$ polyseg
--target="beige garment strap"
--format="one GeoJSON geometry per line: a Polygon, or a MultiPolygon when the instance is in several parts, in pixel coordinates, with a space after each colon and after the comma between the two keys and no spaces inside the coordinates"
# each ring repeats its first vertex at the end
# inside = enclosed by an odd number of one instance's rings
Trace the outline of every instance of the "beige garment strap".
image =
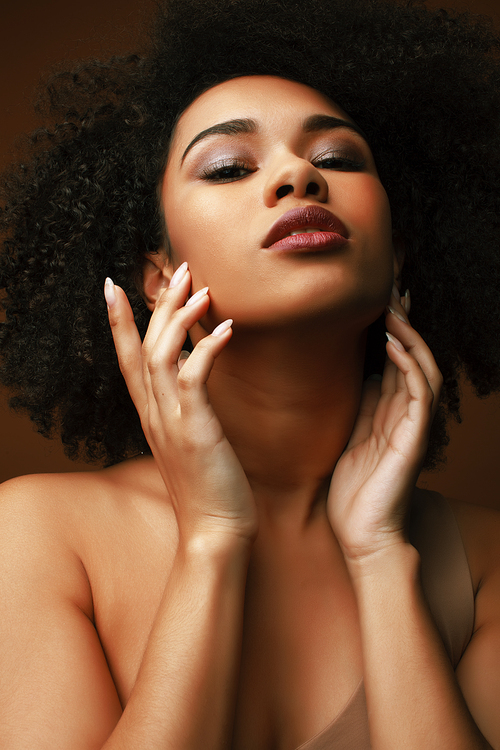
{"type": "Polygon", "coordinates": [[[420,553],[421,561],[421,578],[424,594],[453,666],[456,667],[472,635],[474,622],[474,594],[470,571],[458,525],[449,503],[440,493],[416,488],[410,519],[410,540],[420,553]]]}

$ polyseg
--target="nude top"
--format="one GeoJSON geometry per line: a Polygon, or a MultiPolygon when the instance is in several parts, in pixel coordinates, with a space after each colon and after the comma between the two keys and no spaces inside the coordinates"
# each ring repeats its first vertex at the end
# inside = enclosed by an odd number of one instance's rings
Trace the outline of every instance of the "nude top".
{"type": "MultiPolygon", "coordinates": [[[[473,633],[474,615],[474,591],[466,553],[455,517],[447,500],[438,493],[425,490],[416,489],[410,516],[409,539],[420,553],[422,587],[433,618],[454,668],[456,667],[473,633]]],[[[368,718],[364,688],[362,680],[343,709],[324,730],[299,746],[298,750],[370,750],[368,718]]]]}

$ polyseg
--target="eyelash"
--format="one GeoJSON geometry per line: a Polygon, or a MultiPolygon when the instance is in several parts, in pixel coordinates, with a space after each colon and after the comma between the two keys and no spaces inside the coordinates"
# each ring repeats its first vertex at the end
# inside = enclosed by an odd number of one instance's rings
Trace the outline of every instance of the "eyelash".
{"type": "Polygon", "coordinates": [[[219,162],[203,169],[202,177],[204,180],[221,183],[238,181],[255,170],[251,169],[245,162],[238,160],[232,160],[225,162],[219,162]],[[245,174],[237,176],[226,174],[224,177],[223,172],[234,172],[241,169],[247,173],[245,174]]]}
{"type": "MultiPolygon", "coordinates": [[[[220,162],[205,168],[202,173],[202,179],[212,182],[221,183],[234,182],[244,178],[248,174],[253,173],[255,169],[250,168],[247,163],[236,159],[225,162],[220,162]],[[245,173],[237,176],[233,175],[235,171],[244,171],[245,173]]],[[[324,169],[334,169],[338,171],[354,172],[361,171],[365,165],[365,160],[358,161],[342,156],[335,156],[331,154],[327,156],[323,155],[312,162],[317,168],[324,169]],[[326,166],[327,163],[331,163],[331,166],[326,166]]]]}
{"type": "Polygon", "coordinates": [[[317,159],[313,162],[317,168],[328,169],[335,169],[338,171],[354,171],[352,172],[361,171],[365,166],[365,160],[358,161],[344,156],[337,156],[333,155],[323,156],[317,159]],[[325,166],[327,162],[331,162],[333,166],[325,166]]]}

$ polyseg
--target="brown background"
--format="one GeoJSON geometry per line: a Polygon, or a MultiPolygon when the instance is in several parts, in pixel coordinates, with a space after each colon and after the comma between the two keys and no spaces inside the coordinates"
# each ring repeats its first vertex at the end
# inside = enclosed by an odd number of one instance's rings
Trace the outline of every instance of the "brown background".
{"type": "MultiPolygon", "coordinates": [[[[0,32],[0,165],[6,164],[12,154],[16,135],[33,127],[36,123],[30,104],[35,86],[41,73],[63,58],[72,59],[133,49],[135,35],[151,5],[151,0],[87,0],[83,3],[69,3],[65,0],[16,0],[3,10],[0,32]]],[[[500,484],[497,465],[500,443],[500,396],[481,401],[472,396],[468,387],[464,384],[463,424],[453,427],[446,470],[429,476],[423,475],[422,480],[426,485],[452,496],[500,507],[500,484]]],[[[0,481],[25,473],[88,469],[83,465],[74,463],[65,458],[58,442],[45,440],[34,432],[28,419],[10,412],[6,404],[6,395],[0,390],[0,481]]],[[[468,9],[493,16],[500,27],[500,0],[452,0],[442,3],[429,0],[429,5],[468,9]]]]}

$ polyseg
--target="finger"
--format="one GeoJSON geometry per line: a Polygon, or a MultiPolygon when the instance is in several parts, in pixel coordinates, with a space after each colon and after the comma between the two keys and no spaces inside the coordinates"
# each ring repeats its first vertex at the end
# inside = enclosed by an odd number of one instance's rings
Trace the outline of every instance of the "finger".
{"type": "Polygon", "coordinates": [[[191,283],[191,276],[186,263],[182,263],[176,271],[172,278],[169,287],[163,291],[157,300],[155,306],[144,341],[144,348],[146,353],[153,349],[158,338],[171,318],[175,311],[183,307],[189,294],[191,283]]]}
{"type": "Polygon", "coordinates": [[[188,420],[198,417],[205,421],[212,416],[212,410],[209,401],[206,385],[216,359],[230,341],[232,334],[232,320],[228,319],[216,327],[212,333],[200,340],[178,374],[178,381],[179,403],[182,415],[188,420]],[[206,412],[208,406],[210,414],[206,412]]]}
{"type": "Polygon", "coordinates": [[[409,290],[406,290],[404,296],[400,296],[399,290],[394,283],[388,308],[392,310],[395,314],[400,316],[405,322],[409,323],[409,319],[408,317],[411,303],[409,290]]]}
{"type": "MultiPolygon", "coordinates": [[[[397,339],[403,346],[407,353],[411,355],[418,363],[427,380],[434,395],[435,403],[436,407],[442,383],[442,376],[438,368],[434,358],[428,346],[414,328],[392,312],[389,312],[386,318],[387,331],[397,339]]],[[[398,386],[402,385],[398,380],[398,386]]]]}
{"type": "Polygon", "coordinates": [[[186,350],[182,350],[179,356],[177,364],[178,366],[179,371],[185,363],[189,356],[192,353],[186,350]]]}
{"type": "Polygon", "coordinates": [[[381,390],[381,382],[374,375],[365,381],[363,388],[357,417],[347,448],[351,448],[362,442],[368,438],[372,431],[373,418],[380,398],[381,390]]]}
{"type": "Polygon", "coordinates": [[[151,348],[143,347],[143,357],[145,373],[145,381],[157,398],[161,398],[173,408],[178,404],[178,392],[177,379],[179,372],[179,358],[189,330],[208,310],[210,302],[208,295],[208,288],[204,288],[191,297],[183,307],[175,311],[172,316],[166,315],[163,329],[151,348]]]}
{"type": "Polygon", "coordinates": [[[408,415],[416,421],[425,418],[429,408],[434,411],[434,404],[437,403],[437,399],[422,368],[417,360],[394,335],[388,334],[387,355],[396,365],[401,374],[397,390],[404,393],[408,400],[408,415]]]}
{"type": "Polygon", "coordinates": [[[401,304],[405,311],[407,316],[409,316],[410,311],[411,307],[411,298],[409,289],[406,289],[405,293],[403,297],[401,297],[401,304]]]}
{"type": "Polygon", "coordinates": [[[397,367],[389,357],[386,357],[383,374],[381,388],[381,394],[385,396],[389,396],[394,394],[398,388],[398,384],[397,380],[399,371],[397,367]]]}
{"type": "Polygon", "coordinates": [[[142,343],[134,319],[133,313],[125,292],[108,278],[105,284],[105,296],[108,307],[108,315],[119,366],[126,383],[129,392],[138,412],[141,413],[147,402],[147,397],[144,385],[142,369],[142,343]]]}

